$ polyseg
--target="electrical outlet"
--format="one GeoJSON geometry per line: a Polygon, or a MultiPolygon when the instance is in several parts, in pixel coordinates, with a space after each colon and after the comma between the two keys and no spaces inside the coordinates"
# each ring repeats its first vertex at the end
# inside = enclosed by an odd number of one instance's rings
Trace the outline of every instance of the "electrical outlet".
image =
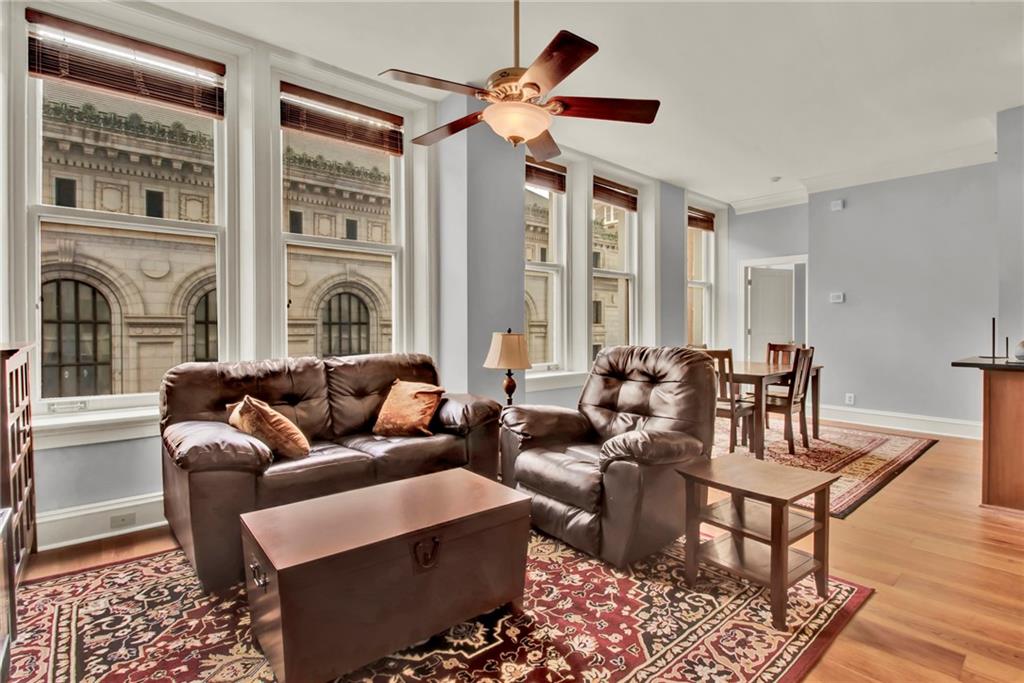
{"type": "Polygon", "coordinates": [[[851,406],[855,405],[855,393],[845,393],[845,403],[847,406],[851,406]]]}
{"type": "Polygon", "coordinates": [[[110,529],[119,529],[134,526],[136,522],[136,514],[133,512],[117,515],[110,516],[110,529]]]}

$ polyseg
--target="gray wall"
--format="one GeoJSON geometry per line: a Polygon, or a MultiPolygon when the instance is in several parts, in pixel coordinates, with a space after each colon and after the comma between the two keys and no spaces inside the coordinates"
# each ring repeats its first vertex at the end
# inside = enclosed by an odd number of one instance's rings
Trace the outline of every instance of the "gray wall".
{"type": "MultiPolygon", "coordinates": [[[[523,201],[524,147],[514,148],[481,123],[438,144],[439,282],[439,363],[442,381],[450,391],[467,391],[502,400],[502,371],[482,369],[493,333],[510,327],[521,333],[524,321],[524,206],[523,201]]],[[[438,105],[438,121],[455,120],[481,108],[481,102],[455,94],[438,105]]]]}
{"type": "Polygon", "coordinates": [[[162,491],[160,464],[160,439],[155,437],[43,450],[34,453],[37,479],[37,511],[42,512],[162,491]]]}
{"type": "Polygon", "coordinates": [[[794,314],[793,318],[794,330],[794,341],[799,344],[806,344],[807,316],[807,266],[801,262],[793,265],[794,277],[794,293],[793,302],[794,314]]]}
{"type": "Polygon", "coordinates": [[[1011,337],[1012,344],[1024,338],[1024,106],[1001,112],[997,115],[998,137],[998,202],[997,206],[998,242],[997,261],[999,265],[999,317],[1004,334],[1011,337]]]}
{"type": "Polygon", "coordinates": [[[995,314],[996,278],[993,260],[995,249],[996,164],[992,163],[814,194],[810,197],[809,292],[810,341],[816,348],[816,358],[824,364],[822,403],[842,405],[844,392],[856,393],[856,407],[923,415],[975,420],[981,416],[980,373],[950,368],[951,360],[981,352],[989,336],[989,319],[995,314]],[[829,304],[829,292],[846,292],[845,304],[829,304]],[[846,210],[832,212],[829,205],[834,199],[846,199],[846,210]]]}
{"type": "Polygon", "coordinates": [[[729,223],[728,268],[726,273],[720,274],[718,287],[721,294],[726,296],[728,323],[725,328],[723,338],[719,340],[719,346],[738,348],[740,341],[737,337],[738,322],[742,315],[739,285],[740,279],[740,263],[745,260],[804,254],[808,254],[808,206],[804,204],[745,214],[737,214],[730,209],[729,223]]]}
{"type": "Polygon", "coordinates": [[[659,333],[655,342],[659,345],[672,346],[685,344],[687,339],[687,319],[686,306],[687,274],[686,270],[687,256],[687,199],[684,189],[667,183],[659,182],[659,211],[657,225],[659,232],[656,257],[657,275],[660,291],[660,298],[658,303],[659,333]]]}

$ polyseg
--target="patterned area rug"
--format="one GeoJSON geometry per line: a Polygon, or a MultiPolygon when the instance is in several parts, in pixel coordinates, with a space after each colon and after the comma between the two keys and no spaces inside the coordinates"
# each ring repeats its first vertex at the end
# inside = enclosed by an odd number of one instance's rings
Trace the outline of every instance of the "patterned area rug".
{"type": "MultiPolygon", "coordinates": [[[[817,599],[810,576],[790,591],[788,632],[772,630],[767,591],[704,566],[696,591],[684,588],[682,541],[622,573],[541,534],[531,536],[524,611],[501,608],[374,663],[346,677],[345,681],[578,681],[592,683],[607,681],[797,681],[803,677],[871,593],[871,589],[832,577],[828,600],[817,599]]],[[[94,682],[164,681],[259,682],[275,680],[251,635],[243,587],[220,597],[204,595],[183,553],[175,551],[28,584],[21,589],[18,603],[20,634],[12,654],[12,680],[19,683],[85,681],[94,682]]]]}
{"type": "MultiPolygon", "coordinates": [[[[772,416],[771,427],[765,434],[765,458],[770,461],[811,470],[840,473],[840,478],[831,487],[830,507],[832,516],[843,519],[881,489],[935,444],[938,440],[909,437],[826,425],[820,425],[820,439],[810,438],[810,449],[804,449],[797,430],[796,455],[790,455],[783,431],[782,416],[772,416]]],[[[728,453],[729,435],[729,420],[720,417],[716,422],[714,457],[728,453]]],[[[801,507],[813,510],[813,496],[796,503],[801,507]]],[[[749,449],[738,444],[735,452],[749,454],[749,449]]]]}

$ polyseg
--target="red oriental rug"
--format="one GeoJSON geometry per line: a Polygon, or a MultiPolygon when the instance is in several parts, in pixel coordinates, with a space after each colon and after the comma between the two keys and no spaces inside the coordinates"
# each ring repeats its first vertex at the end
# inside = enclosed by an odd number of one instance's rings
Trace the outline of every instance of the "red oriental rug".
{"type": "MultiPolygon", "coordinates": [[[[795,456],[790,454],[783,433],[783,417],[773,414],[770,428],[765,435],[765,460],[812,470],[838,473],[841,477],[831,487],[830,507],[832,516],[843,519],[890,482],[935,444],[937,440],[920,438],[825,425],[820,426],[820,439],[810,438],[810,449],[803,448],[797,427],[795,456]]],[[[729,419],[719,418],[716,422],[714,457],[728,453],[729,435],[729,419]]],[[[813,496],[796,504],[813,511],[813,496]]],[[[735,452],[749,454],[748,448],[738,444],[735,452]]]]}
{"type": "MultiPolygon", "coordinates": [[[[621,573],[544,535],[532,535],[524,611],[503,608],[458,625],[415,646],[375,662],[346,677],[345,681],[579,681],[593,683],[608,681],[798,681],[806,674],[871,593],[871,589],[832,577],[829,599],[817,599],[810,576],[790,591],[788,632],[773,630],[766,590],[705,566],[695,591],[684,587],[682,541],[621,573]]],[[[12,681],[19,683],[85,681],[96,683],[151,681],[267,682],[275,678],[252,637],[243,587],[221,596],[204,595],[182,552],[170,552],[26,584],[18,591],[19,637],[12,653],[12,681]]]]}

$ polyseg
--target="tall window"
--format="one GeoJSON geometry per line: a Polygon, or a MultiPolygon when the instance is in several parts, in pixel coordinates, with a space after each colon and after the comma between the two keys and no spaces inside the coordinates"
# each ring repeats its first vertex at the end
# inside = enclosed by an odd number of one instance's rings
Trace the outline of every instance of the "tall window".
{"type": "Polygon", "coordinates": [[[34,224],[43,303],[39,324],[43,364],[43,398],[156,392],[166,370],[193,355],[216,358],[216,312],[211,296],[205,316],[192,309],[195,283],[216,276],[218,220],[216,210],[216,140],[222,127],[225,66],[219,63],[28,9],[29,38],[28,65],[33,107],[41,137],[37,161],[42,183],[32,190],[34,224]],[[205,348],[190,348],[189,339],[202,324],[208,327],[205,348]],[[194,227],[168,226],[164,219],[192,222],[194,227]],[[136,217],[131,224],[104,214],[128,214],[136,217]]]}
{"type": "Polygon", "coordinates": [[[287,247],[288,315],[288,353],[294,355],[383,352],[392,350],[394,298],[394,263],[401,250],[394,240],[392,201],[397,194],[393,181],[400,171],[403,148],[402,116],[287,83],[281,83],[281,143],[283,159],[283,230],[287,247]],[[323,305],[323,293],[340,289],[361,294],[346,294],[344,313],[330,307],[343,301],[332,297],[323,305]],[[298,212],[312,219],[303,222],[290,218],[298,212]],[[348,241],[359,241],[359,249],[352,248],[348,241]]]}
{"type": "Polygon", "coordinates": [[[524,193],[525,241],[525,319],[524,324],[531,364],[537,370],[554,369],[560,365],[560,343],[564,317],[561,313],[561,306],[565,266],[564,250],[566,167],[550,163],[540,163],[528,158],[524,193]]]}
{"type": "Polygon", "coordinates": [[[593,191],[592,222],[592,289],[593,307],[591,325],[592,348],[595,352],[603,347],[630,343],[633,337],[633,323],[632,302],[635,280],[633,241],[635,237],[638,190],[595,175],[593,191]]]}
{"type": "Polygon", "coordinates": [[[711,344],[711,331],[713,272],[713,261],[714,213],[690,206],[688,214],[687,245],[687,305],[688,345],[711,344]]]}
{"type": "Polygon", "coordinates": [[[358,295],[342,292],[329,297],[323,304],[320,316],[321,320],[321,356],[363,354],[370,353],[370,314],[368,306],[358,295]]]}
{"type": "Polygon", "coordinates": [[[194,349],[192,361],[216,361],[218,356],[217,305],[216,290],[211,290],[200,296],[196,304],[194,314],[194,349]]]}
{"type": "Polygon", "coordinates": [[[46,398],[104,394],[112,394],[112,329],[111,308],[106,298],[95,288],[87,283],[71,279],[58,279],[45,282],[42,287],[42,396],[46,398]]]}

